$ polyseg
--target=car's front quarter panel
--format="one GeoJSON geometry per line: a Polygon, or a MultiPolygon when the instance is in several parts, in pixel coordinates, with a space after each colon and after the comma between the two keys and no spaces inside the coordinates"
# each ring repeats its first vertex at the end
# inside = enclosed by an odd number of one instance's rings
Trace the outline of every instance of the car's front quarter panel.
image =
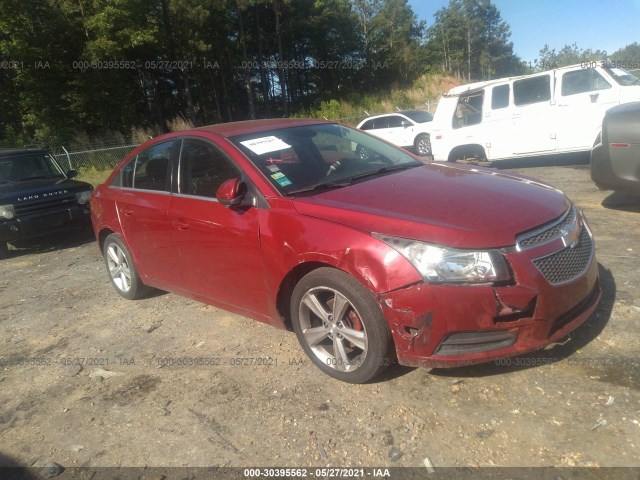
{"type": "MultiPolygon", "coordinates": [[[[305,264],[325,265],[340,269],[353,276],[374,294],[396,289],[420,282],[421,277],[412,265],[396,251],[366,232],[326,220],[299,214],[287,198],[271,201],[271,208],[262,212],[260,229],[262,250],[267,278],[266,284],[270,297],[275,298],[289,274],[298,267],[305,264]]],[[[276,312],[274,303],[274,315],[282,315],[283,312],[276,312]]]]}

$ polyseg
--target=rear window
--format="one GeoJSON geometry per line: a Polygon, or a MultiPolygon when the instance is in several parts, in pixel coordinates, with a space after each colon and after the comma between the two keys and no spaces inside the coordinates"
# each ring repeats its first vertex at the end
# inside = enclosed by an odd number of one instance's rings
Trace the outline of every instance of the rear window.
{"type": "Polygon", "coordinates": [[[550,75],[542,75],[536,77],[514,81],[513,85],[514,91],[514,104],[520,106],[548,101],[551,99],[550,86],[550,75]]]}
{"type": "Polygon", "coordinates": [[[510,89],[509,85],[501,85],[493,88],[492,91],[492,96],[491,105],[492,109],[499,109],[508,107],[509,103],[509,97],[510,89]]]}
{"type": "Polygon", "coordinates": [[[367,120],[360,128],[360,129],[365,130],[370,130],[375,128],[374,125],[374,120],[367,120]]]}

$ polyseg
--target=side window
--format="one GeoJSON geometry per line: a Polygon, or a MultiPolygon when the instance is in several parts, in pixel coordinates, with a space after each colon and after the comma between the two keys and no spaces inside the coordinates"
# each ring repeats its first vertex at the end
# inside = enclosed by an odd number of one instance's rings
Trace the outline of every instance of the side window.
{"type": "Polygon", "coordinates": [[[501,85],[493,88],[492,91],[491,107],[493,110],[498,109],[505,108],[509,106],[509,97],[510,89],[509,85],[501,85]]]}
{"type": "Polygon", "coordinates": [[[228,159],[211,144],[203,140],[185,139],[182,147],[180,159],[180,192],[184,194],[214,198],[218,187],[227,180],[241,175],[228,159]]]}
{"type": "Polygon", "coordinates": [[[364,130],[370,130],[374,128],[374,120],[369,120],[362,125],[361,129],[364,130]]]}
{"type": "Polygon", "coordinates": [[[387,117],[388,123],[388,127],[386,128],[395,128],[402,127],[403,125],[403,118],[399,116],[395,115],[393,116],[387,117]]]}
{"type": "Polygon", "coordinates": [[[513,83],[514,93],[514,104],[520,106],[547,101],[550,101],[551,97],[550,88],[550,75],[542,75],[531,78],[518,80],[513,83]]]}
{"type": "Polygon", "coordinates": [[[586,92],[607,89],[612,87],[595,69],[589,68],[579,70],[565,73],[562,79],[562,83],[561,92],[562,96],[568,96],[586,92]]]}
{"type": "Polygon", "coordinates": [[[482,119],[482,110],[484,95],[484,90],[482,90],[460,96],[458,102],[454,115],[453,122],[453,128],[460,128],[481,123],[482,119]]]}
{"type": "Polygon", "coordinates": [[[170,156],[174,141],[168,141],[153,146],[138,154],[136,158],[127,165],[123,174],[123,186],[125,186],[126,176],[129,172],[126,168],[133,164],[133,188],[158,191],[169,191],[168,184],[170,169],[170,156]]]}

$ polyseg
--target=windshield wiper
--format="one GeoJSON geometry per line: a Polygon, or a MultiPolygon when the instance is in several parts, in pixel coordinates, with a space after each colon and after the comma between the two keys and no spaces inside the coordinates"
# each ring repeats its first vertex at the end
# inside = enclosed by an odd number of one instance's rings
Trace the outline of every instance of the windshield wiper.
{"type": "Polygon", "coordinates": [[[420,166],[423,164],[417,163],[411,163],[407,164],[402,164],[386,166],[380,168],[372,171],[366,172],[349,177],[350,182],[370,176],[374,176],[383,174],[395,171],[403,170],[420,166]]]}
{"type": "Polygon", "coordinates": [[[351,184],[350,178],[348,181],[342,182],[321,182],[311,186],[295,190],[290,191],[285,194],[291,195],[310,192],[329,189],[347,187],[351,184]]]}
{"type": "Polygon", "coordinates": [[[297,194],[329,189],[346,187],[353,184],[355,180],[357,180],[371,176],[375,176],[396,171],[417,167],[423,164],[419,163],[410,163],[408,164],[404,164],[385,166],[375,170],[354,175],[347,178],[340,182],[321,182],[311,186],[287,192],[287,195],[297,194]]]}

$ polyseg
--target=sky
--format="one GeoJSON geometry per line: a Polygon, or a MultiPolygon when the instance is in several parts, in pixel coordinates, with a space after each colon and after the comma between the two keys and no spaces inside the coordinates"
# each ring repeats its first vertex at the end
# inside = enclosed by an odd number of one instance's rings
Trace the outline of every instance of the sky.
{"type": "MultiPolygon", "coordinates": [[[[640,42],[640,0],[492,0],[499,10],[503,19],[509,24],[515,53],[529,63],[538,58],[539,51],[546,44],[558,51],[566,44],[576,43],[580,49],[604,50],[610,54],[632,42],[640,42]]],[[[408,0],[416,15],[430,27],[433,23],[433,14],[439,9],[449,4],[449,0],[408,0]]]]}

